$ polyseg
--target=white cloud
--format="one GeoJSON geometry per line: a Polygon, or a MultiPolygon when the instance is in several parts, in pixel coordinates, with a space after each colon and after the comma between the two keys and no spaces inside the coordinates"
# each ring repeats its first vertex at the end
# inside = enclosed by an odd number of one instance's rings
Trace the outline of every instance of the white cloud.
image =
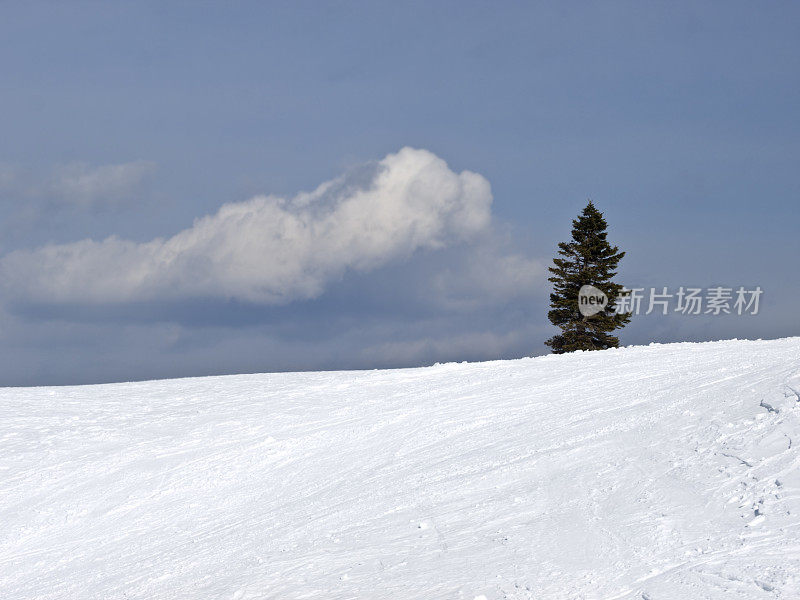
{"type": "MultiPolygon", "coordinates": [[[[425,150],[404,148],[378,162],[288,199],[272,196],[258,196],[247,201],[223,205],[216,214],[200,218],[192,226],[170,238],[137,243],[112,237],[100,242],[89,240],[11,253],[0,259],[0,282],[6,294],[18,299],[60,303],[114,303],[194,297],[224,297],[269,304],[279,304],[320,295],[328,282],[340,278],[347,269],[367,271],[409,256],[417,250],[441,248],[473,237],[489,229],[492,197],[489,182],[479,174],[467,171],[455,174],[439,157],[425,150]]],[[[93,171],[67,177],[77,196],[94,197],[100,189],[129,181],[121,170],[93,171]]]]}
{"type": "Polygon", "coordinates": [[[117,203],[131,196],[142,182],[155,168],[154,163],[146,161],[135,161],[128,163],[94,166],[83,163],[73,163],[56,169],[47,192],[62,201],[83,208],[87,208],[117,203]]]}

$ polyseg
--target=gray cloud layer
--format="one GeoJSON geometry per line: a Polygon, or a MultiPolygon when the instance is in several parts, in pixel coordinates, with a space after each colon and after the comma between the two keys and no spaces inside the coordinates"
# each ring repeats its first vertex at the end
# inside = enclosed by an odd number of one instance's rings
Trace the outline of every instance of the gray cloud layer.
{"type": "Polygon", "coordinates": [[[83,162],[74,162],[57,166],[45,174],[33,172],[12,165],[0,164],[0,194],[7,195],[28,201],[45,202],[55,205],[69,206],[80,209],[91,209],[115,205],[135,197],[144,181],[155,171],[156,166],[154,162],[141,160],[117,164],[93,165],[83,162]]]}
{"type": "MultiPolygon", "coordinates": [[[[340,278],[346,270],[366,272],[422,250],[442,248],[477,236],[489,228],[492,197],[488,181],[481,175],[467,171],[455,174],[439,157],[425,150],[405,148],[377,162],[289,199],[262,195],[247,201],[223,205],[216,214],[200,218],[191,227],[171,237],[140,243],[110,237],[100,242],[89,240],[13,252],[0,259],[0,281],[6,296],[24,302],[105,304],[187,298],[230,298],[264,304],[279,304],[319,296],[330,282],[340,278]]],[[[110,183],[126,180],[125,172],[112,171],[68,175],[61,181],[88,198],[110,183]]]]}
{"type": "Polygon", "coordinates": [[[132,196],[139,185],[156,168],[154,163],[140,160],[128,163],[94,166],[83,163],[73,163],[59,167],[55,172],[47,191],[58,200],[84,208],[88,208],[117,203],[132,196]]]}

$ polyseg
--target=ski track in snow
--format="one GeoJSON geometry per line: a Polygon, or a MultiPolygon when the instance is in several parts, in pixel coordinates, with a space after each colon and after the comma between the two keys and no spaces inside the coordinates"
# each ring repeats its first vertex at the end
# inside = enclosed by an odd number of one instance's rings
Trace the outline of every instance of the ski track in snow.
{"type": "Polygon", "coordinates": [[[651,600],[686,598],[799,598],[800,582],[800,337],[778,340],[656,345],[570,355],[399,370],[245,375],[88,386],[0,389],[0,599],[251,599],[620,598],[651,600]]]}

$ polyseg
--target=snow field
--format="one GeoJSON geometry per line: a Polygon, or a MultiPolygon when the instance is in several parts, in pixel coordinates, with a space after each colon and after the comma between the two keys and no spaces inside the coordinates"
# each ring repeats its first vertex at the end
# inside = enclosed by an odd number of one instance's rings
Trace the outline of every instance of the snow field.
{"type": "Polygon", "coordinates": [[[614,598],[798,598],[800,587],[800,337],[780,340],[657,345],[559,356],[399,370],[245,375],[73,387],[0,389],[0,599],[251,599],[614,598]]]}

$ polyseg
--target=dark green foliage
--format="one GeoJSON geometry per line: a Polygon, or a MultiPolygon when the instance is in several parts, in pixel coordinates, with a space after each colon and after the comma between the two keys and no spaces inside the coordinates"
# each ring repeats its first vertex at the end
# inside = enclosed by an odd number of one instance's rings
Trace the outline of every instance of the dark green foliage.
{"type": "Polygon", "coordinates": [[[554,259],[554,266],[548,269],[552,275],[548,280],[553,283],[553,291],[550,295],[551,309],[548,313],[549,321],[563,331],[544,342],[557,354],[580,350],[598,350],[619,346],[619,339],[610,333],[630,322],[630,314],[615,314],[616,300],[623,295],[622,286],[612,281],[620,260],[625,254],[607,242],[607,222],[590,200],[580,215],[572,223],[572,241],[559,243],[559,257],[554,259]],[[578,291],[584,285],[592,285],[605,293],[609,301],[604,309],[595,315],[586,317],[581,314],[578,304],[578,291]]]}

